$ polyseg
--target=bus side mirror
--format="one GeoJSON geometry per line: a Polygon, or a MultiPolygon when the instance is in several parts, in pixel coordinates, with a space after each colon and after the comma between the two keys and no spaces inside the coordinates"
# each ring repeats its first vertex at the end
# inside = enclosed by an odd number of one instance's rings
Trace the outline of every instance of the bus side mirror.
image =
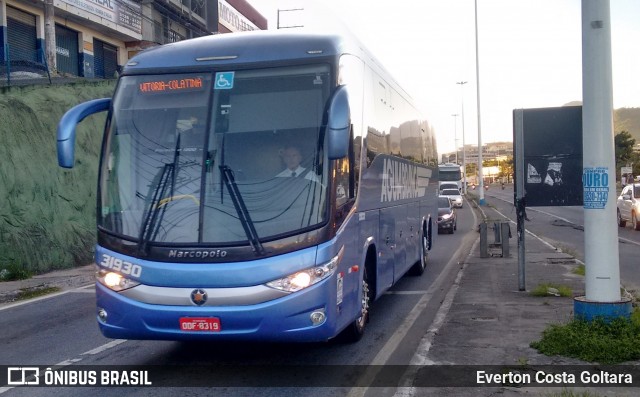
{"type": "Polygon", "coordinates": [[[65,113],[58,124],[57,131],[57,149],[59,166],[66,168],[73,168],[75,155],[75,144],[76,126],[85,118],[90,115],[110,109],[111,98],[103,98],[85,102],[75,106],[65,113]]]}
{"type": "Polygon", "coordinates": [[[348,154],[351,122],[350,119],[350,110],[347,91],[345,86],[340,86],[334,94],[329,105],[328,111],[327,140],[327,152],[329,160],[345,158],[348,154]]]}

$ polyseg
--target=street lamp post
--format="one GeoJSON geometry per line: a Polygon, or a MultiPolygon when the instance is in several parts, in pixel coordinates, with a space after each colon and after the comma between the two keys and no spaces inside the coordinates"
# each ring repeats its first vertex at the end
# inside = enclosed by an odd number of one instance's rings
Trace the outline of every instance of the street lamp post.
{"type": "Polygon", "coordinates": [[[455,159],[455,163],[458,164],[458,158],[457,139],[457,120],[458,114],[452,114],[452,117],[454,117],[454,143],[455,159]]]}
{"type": "Polygon", "coordinates": [[[483,164],[481,131],[480,92],[479,69],[479,57],[478,34],[478,13],[477,0],[474,1],[475,8],[475,37],[476,59],[476,72],[477,94],[477,111],[478,127],[477,125],[478,133],[478,171],[477,169],[479,192],[479,205],[485,205],[484,191],[483,170],[483,164]]]}
{"type": "Polygon", "coordinates": [[[467,172],[466,167],[465,148],[466,142],[465,144],[465,139],[464,104],[463,86],[467,83],[467,81],[455,82],[461,86],[461,110],[462,132],[462,160],[464,172],[463,179],[463,192],[466,196],[467,190],[467,172]]]}

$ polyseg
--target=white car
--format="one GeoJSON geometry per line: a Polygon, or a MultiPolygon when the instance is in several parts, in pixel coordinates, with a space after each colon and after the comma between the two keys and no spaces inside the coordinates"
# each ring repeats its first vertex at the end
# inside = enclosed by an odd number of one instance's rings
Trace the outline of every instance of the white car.
{"type": "Polygon", "coordinates": [[[627,221],[631,221],[632,227],[636,230],[640,230],[640,183],[636,183],[625,186],[617,200],[617,223],[619,227],[625,227],[627,221]]]}
{"type": "Polygon", "coordinates": [[[461,190],[457,187],[459,186],[455,183],[448,183],[442,182],[439,187],[439,192],[441,192],[446,189],[454,189],[461,190]]]}
{"type": "Polygon", "coordinates": [[[457,189],[445,189],[441,191],[440,196],[445,196],[449,198],[453,206],[458,208],[462,208],[463,206],[463,199],[461,194],[459,190],[457,189]]]}

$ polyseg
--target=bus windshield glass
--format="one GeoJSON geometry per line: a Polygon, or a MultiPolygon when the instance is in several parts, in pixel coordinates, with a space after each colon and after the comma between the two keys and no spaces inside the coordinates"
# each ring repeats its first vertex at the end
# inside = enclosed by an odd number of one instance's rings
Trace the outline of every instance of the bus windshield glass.
{"type": "Polygon", "coordinates": [[[439,171],[439,179],[441,182],[444,181],[458,181],[462,179],[462,174],[458,166],[458,169],[446,170],[441,168],[439,171]]]}
{"type": "Polygon", "coordinates": [[[323,113],[332,88],[329,65],[315,65],[249,70],[164,75],[122,76],[113,100],[113,109],[107,132],[100,173],[99,209],[98,225],[102,230],[139,242],[140,246],[194,243],[213,245],[239,245],[283,237],[319,226],[326,222],[328,163],[324,151],[323,113]]]}

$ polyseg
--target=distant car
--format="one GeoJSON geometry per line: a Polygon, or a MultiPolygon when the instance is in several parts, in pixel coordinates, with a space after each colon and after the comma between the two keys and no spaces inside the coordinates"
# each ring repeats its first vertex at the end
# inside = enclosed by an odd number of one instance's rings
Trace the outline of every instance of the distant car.
{"type": "Polygon", "coordinates": [[[438,232],[448,231],[452,235],[457,228],[457,218],[456,211],[453,207],[450,200],[447,196],[439,196],[438,199],[438,219],[437,217],[438,232]]]}
{"type": "Polygon", "coordinates": [[[459,190],[458,185],[455,183],[441,183],[439,187],[440,194],[443,190],[448,189],[455,189],[459,190]]]}
{"type": "Polygon", "coordinates": [[[457,208],[462,208],[463,206],[463,199],[460,191],[456,188],[457,189],[445,189],[441,191],[440,196],[446,196],[450,199],[453,206],[457,208]]]}
{"type": "Polygon", "coordinates": [[[625,227],[627,222],[630,221],[634,230],[640,230],[640,183],[636,183],[625,186],[617,200],[617,223],[619,227],[625,227]]]}

